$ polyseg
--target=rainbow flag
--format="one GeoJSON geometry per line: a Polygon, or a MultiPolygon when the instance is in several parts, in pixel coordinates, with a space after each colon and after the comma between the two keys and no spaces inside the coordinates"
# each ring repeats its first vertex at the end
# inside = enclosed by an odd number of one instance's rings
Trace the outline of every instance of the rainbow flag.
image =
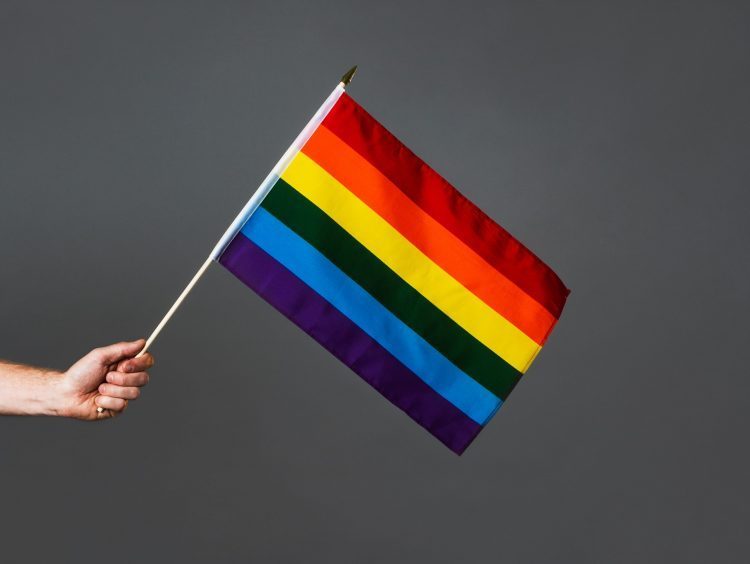
{"type": "Polygon", "coordinates": [[[569,291],[553,271],[414,154],[344,92],[277,178],[272,188],[221,255],[219,262],[452,450],[460,455],[498,410],[541,349],[559,317],[569,291]]]}

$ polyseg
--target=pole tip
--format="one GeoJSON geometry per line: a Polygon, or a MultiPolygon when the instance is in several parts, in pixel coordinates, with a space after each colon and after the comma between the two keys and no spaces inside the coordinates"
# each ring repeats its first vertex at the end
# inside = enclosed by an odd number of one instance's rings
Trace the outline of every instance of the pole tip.
{"type": "Polygon", "coordinates": [[[350,69],[342,76],[341,81],[341,82],[345,88],[351,81],[356,73],[357,69],[357,65],[355,65],[350,69]]]}

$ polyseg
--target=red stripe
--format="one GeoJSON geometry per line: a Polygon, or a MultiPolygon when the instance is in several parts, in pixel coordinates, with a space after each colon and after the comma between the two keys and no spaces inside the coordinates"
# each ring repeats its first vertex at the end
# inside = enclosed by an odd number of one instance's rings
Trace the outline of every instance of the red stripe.
{"type": "Polygon", "coordinates": [[[543,306],[558,319],[569,291],[555,273],[535,255],[490,218],[411,151],[360,106],[347,93],[343,95],[322,123],[366,159],[421,208],[470,247],[490,264],[543,306]]]}

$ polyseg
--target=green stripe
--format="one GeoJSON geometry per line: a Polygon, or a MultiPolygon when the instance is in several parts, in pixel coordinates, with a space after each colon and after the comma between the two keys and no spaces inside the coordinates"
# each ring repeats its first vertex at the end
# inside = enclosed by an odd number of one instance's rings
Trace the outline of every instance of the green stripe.
{"type": "Polygon", "coordinates": [[[505,400],[521,376],[519,372],[475,338],[401,278],[326,214],[286,182],[280,178],[261,205],[318,250],[340,269],[459,368],[501,399],[505,400]]]}

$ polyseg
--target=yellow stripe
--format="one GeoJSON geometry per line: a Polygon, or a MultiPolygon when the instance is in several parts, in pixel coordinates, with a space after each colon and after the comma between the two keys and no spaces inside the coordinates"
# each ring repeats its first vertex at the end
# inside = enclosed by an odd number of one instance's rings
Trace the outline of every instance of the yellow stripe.
{"type": "Polygon", "coordinates": [[[300,152],[281,176],[288,183],[327,214],[403,279],[476,338],[518,370],[524,373],[541,347],[520,330],[477,297],[431,260],[386,221],[310,158],[300,152]]]}

